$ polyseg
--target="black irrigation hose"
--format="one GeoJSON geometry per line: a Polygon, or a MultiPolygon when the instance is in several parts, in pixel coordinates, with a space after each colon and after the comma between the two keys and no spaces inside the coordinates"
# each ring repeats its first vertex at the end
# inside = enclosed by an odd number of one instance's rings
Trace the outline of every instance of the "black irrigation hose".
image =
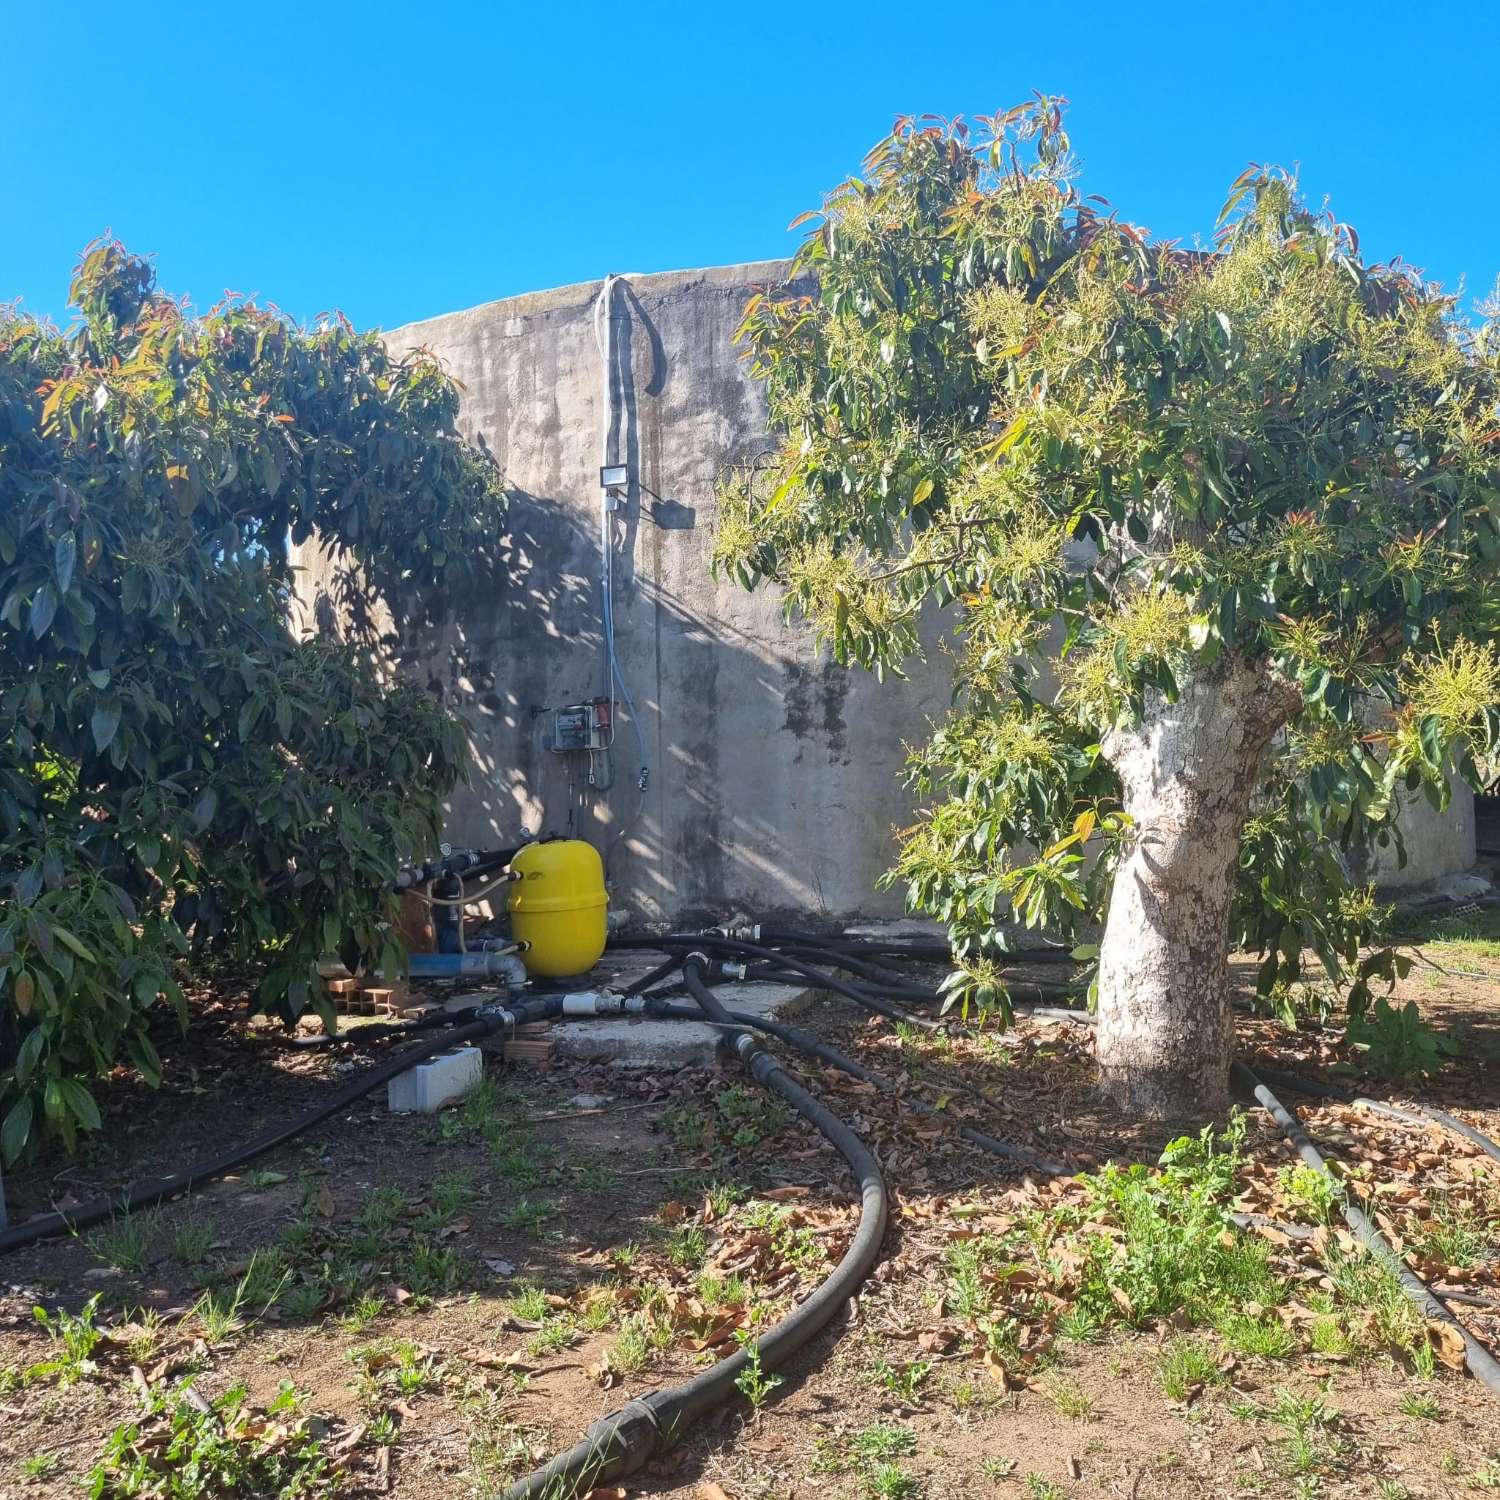
{"type": "MultiPolygon", "coordinates": [[[[903,1107],[952,1125],[962,1138],[990,1154],[1009,1159],[1053,1176],[1071,1175],[1072,1171],[1065,1163],[1043,1156],[1028,1148],[979,1131],[925,1101],[903,1093],[895,1080],[872,1070],[808,1032],[773,1019],[737,1010],[726,1010],[729,1021],[736,1028],[750,1027],[774,1036],[782,1042],[896,1098],[903,1107]]],[[[674,1005],[660,1000],[651,1002],[646,1014],[667,1019],[702,1020],[704,1015],[700,1006],[674,1005]]]]}
{"type": "MultiPolygon", "coordinates": [[[[1500,1363],[1408,1267],[1361,1209],[1346,1198],[1341,1199],[1341,1210],[1345,1221],[1369,1252],[1396,1275],[1405,1293],[1425,1318],[1453,1327],[1463,1339],[1466,1363],[1471,1373],[1495,1395],[1500,1397],[1500,1363]]],[[[1327,1163],[1307,1136],[1299,1120],[1244,1063],[1233,1063],[1234,1075],[1246,1085],[1308,1166],[1332,1178],[1327,1163]]]]}
{"type": "Polygon", "coordinates": [[[1365,1109],[1379,1116],[1413,1124],[1435,1123],[1466,1139],[1492,1158],[1500,1161],[1500,1144],[1476,1128],[1447,1112],[1426,1105],[1414,1105],[1403,1108],[1352,1093],[1317,1080],[1277,1070],[1260,1068],[1260,1077],[1311,1097],[1330,1099],[1365,1109]]]}
{"type": "Polygon", "coordinates": [[[613,947],[669,950],[680,948],[727,953],[732,956],[775,963],[795,971],[818,987],[840,994],[867,1010],[894,1022],[904,1022],[929,1031],[941,1030],[941,1024],[912,1014],[882,1000],[865,989],[842,980],[798,958],[767,947],[717,935],[694,936],[671,935],[663,937],[611,939],[613,947]]]}
{"type": "MultiPolygon", "coordinates": [[[[337,1089],[316,1106],[248,1141],[196,1162],[179,1172],[157,1179],[135,1182],[113,1196],[98,1198],[70,1209],[37,1216],[0,1232],[0,1255],[25,1248],[43,1239],[84,1229],[114,1216],[146,1208],[227,1173],[326,1120],[417,1063],[460,1042],[492,1034],[504,1023],[498,1020],[477,1019],[392,1055],[337,1089]]],[[[506,1008],[516,1025],[561,1013],[562,997],[517,1001],[506,1008]]]]}
{"type": "MultiPolygon", "coordinates": [[[[845,1255],[828,1278],[797,1308],[756,1340],[752,1350],[743,1348],[687,1381],[632,1400],[593,1423],[580,1442],[510,1487],[503,1500],[566,1500],[636,1471],[675,1440],[698,1418],[730,1397],[740,1376],[749,1369],[775,1370],[823,1329],[857,1291],[876,1262],[886,1226],[889,1198],[877,1160],[857,1136],[811,1094],[794,1082],[750,1033],[741,1031],[735,1048],[757,1082],[786,1101],[841,1152],[860,1187],[861,1203],[858,1229],[845,1255]]],[[[734,1024],[705,985],[708,1001],[702,1013],[715,1022],[734,1024]]]]}

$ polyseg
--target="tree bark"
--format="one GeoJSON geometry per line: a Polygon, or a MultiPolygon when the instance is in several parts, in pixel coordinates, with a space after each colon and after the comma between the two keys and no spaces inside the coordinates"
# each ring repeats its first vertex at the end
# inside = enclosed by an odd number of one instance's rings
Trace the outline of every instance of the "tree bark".
{"type": "Polygon", "coordinates": [[[1227,961],[1228,921],[1241,835],[1266,749],[1298,704],[1295,688],[1258,663],[1230,653],[1183,686],[1176,703],[1152,693],[1139,725],[1106,734],[1103,750],[1121,778],[1123,807],[1134,823],[1115,875],[1100,955],[1097,1044],[1101,1089],[1122,1107],[1146,1119],[1219,1118],[1229,1106],[1228,1077],[1233,1041],[1227,961]]]}

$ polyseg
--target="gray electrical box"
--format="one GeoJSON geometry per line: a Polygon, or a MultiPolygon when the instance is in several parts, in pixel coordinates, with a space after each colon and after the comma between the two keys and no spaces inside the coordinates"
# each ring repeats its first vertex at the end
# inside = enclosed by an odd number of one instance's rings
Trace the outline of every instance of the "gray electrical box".
{"type": "Polygon", "coordinates": [[[552,751],[559,753],[601,751],[609,747],[611,740],[611,709],[608,700],[593,700],[585,703],[564,706],[553,709],[553,730],[552,751]]]}

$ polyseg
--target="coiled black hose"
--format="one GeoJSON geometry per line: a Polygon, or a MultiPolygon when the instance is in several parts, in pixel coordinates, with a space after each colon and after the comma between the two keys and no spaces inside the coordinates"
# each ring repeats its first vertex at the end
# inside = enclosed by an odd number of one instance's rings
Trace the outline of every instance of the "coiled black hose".
{"type": "MultiPolygon", "coordinates": [[[[740,1376],[755,1363],[762,1369],[775,1370],[823,1329],[860,1287],[877,1260],[889,1210],[886,1187],[876,1158],[847,1126],[785,1073],[754,1037],[742,1030],[735,1043],[737,1052],[757,1082],[786,1101],[840,1151],[859,1185],[861,1203],[859,1224],[849,1248],[830,1276],[798,1307],[754,1342],[753,1351],[744,1347],[688,1381],[634,1399],[593,1423],[579,1443],[507,1489],[504,1500],[567,1500],[637,1470],[674,1441],[698,1418],[730,1397],[740,1376]]],[[[702,1013],[717,1024],[735,1024],[700,979],[708,999],[702,1013]]]]}
{"type": "MultiPolygon", "coordinates": [[[[1406,1294],[1425,1318],[1453,1327],[1463,1339],[1467,1368],[1494,1394],[1500,1397],[1500,1364],[1406,1264],[1361,1209],[1346,1197],[1341,1195],[1341,1211],[1345,1221],[1369,1252],[1396,1276],[1406,1294]]],[[[1297,1115],[1286,1107],[1244,1063],[1233,1063],[1234,1075],[1252,1092],[1308,1166],[1332,1179],[1327,1163],[1306,1134],[1297,1115]]]]}

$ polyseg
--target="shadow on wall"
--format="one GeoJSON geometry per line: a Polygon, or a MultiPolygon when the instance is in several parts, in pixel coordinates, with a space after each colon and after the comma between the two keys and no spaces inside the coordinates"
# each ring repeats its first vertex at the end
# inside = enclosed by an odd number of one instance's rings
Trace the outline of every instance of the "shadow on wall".
{"type": "MultiPolygon", "coordinates": [[[[621,703],[611,778],[599,763],[597,785],[587,784],[588,757],[551,751],[551,710],[607,691],[599,602],[597,533],[580,522],[577,506],[513,491],[492,570],[450,601],[438,625],[416,626],[417,611],[396,611],[403,624],[395,660],[422,681],[467,727],[474,758],[473,784],[456,792],[450,807],[449,836],[460,845],[503,845],[523,835],[554,833],[587,839],[606,854],[614,901],[643,919],[680,921],[725,916],[732,908],[852,916],[866,907],[829,897],[818,860],[842,858],[837,840],[820,850],[827,820],[858,818],[852,835],[871,845],[871,821],[895,822],[896,786],[875,806],[849,809],[826,792],[847,775],[852,758],[845,712],[852,674],[811,650],[792,658],[724,619],[711,619],[635,568],[616,570],[616,646],[638,710],[652,771],[644,797],[637,788],[637,744],[621,703]]],[[[325,573],[316,610],[321,622],[343,608],[348,581],[325,573]]],[[[653,530],[651,514],[634,523],[653,530]]]]}

